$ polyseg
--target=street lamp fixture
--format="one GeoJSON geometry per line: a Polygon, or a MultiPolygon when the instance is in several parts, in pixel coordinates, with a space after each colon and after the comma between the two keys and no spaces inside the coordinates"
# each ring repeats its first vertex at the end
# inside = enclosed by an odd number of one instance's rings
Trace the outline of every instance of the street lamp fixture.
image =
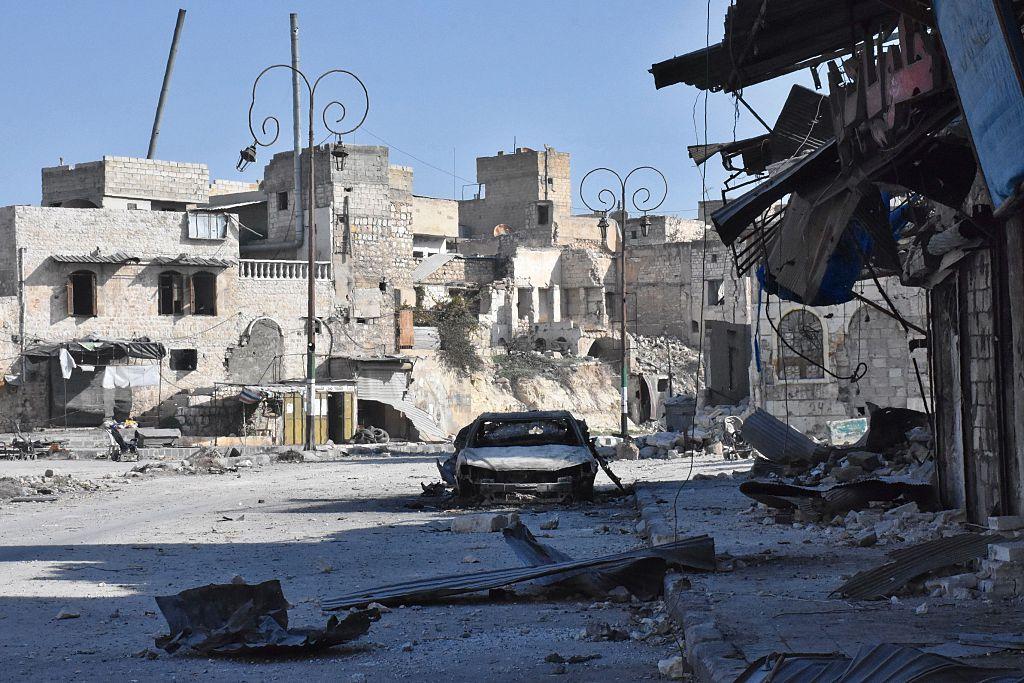
{"type": "Polygon", "coordinates": [[[339,171],[339,172],[344,170],[345,162],[349,154],[345,148],[340,135],[339,135],[336,143],[331,148],[331,154],[333,161],[335,170],[339,171]]]}
{"type": "Polygon", "coordinates": [[[314,114],[316,110],[315,97],[319,85],[327,76],[338,75],[349,77],[358,84],[365,102],[362,115],[351,127],[334,127],[346,120],[348,111],[344,104],[337,100],[331,100],[322,108],[321,119],[328,132],[338,137],[338,144],[331,147],[330,153],[335,166],[341,169],[348,154],[341,143],[342,136],[358,129],[366,119],[369,109],[369,95],[364,83],[352,72],[340,69],[327,70],[311,82],[301,70],[286,64],[275,64],[262,70],[253,82],[252,97],[248,114],[248,126],[254,142],[240,152],[240,158],[236,167],[240,171],[256,160],[256,146],[269,147],[277,141],[280,130],[279,120],[273,116],[264,117],[259,127],[259,134],[254,124],[254,113],[257,87],[263,76],[272,70],[285,69],[297,75],[306,86],[308,95],[308,131],[309,177],[307,196],[309,223],[306,233],[307,254],[306,393],[305,406],[306,410],[304,447],[311,451],[315,445],[316,386],[315,376],[316,358],[316,336],[318,321],[315,309],[316,258],[315,183],[314,165],[316,148],[314,140],[314,114]],[[340,113],[340,116],[331,115],[332,124],[328,119],[328,111],[340,113]]]}
{"type": "Polygon", "coordinates": [[[255,144],[252,144],[241,150],[239,160],[236,165],[236,169],[241,172],[250,164],[255,162],[257,157],[255,144]]]}
{"type": "Polygon", "coordinates": [[[629,374],[626,343],[627,337],[625,275],[625,225],[627,187],[635,174],[653,174],[660,179],[661,191],[656,196],[646,185],[633,190],[630,196],[632,207],[643,214],[640,223],[644,237],[649,234],[651,222],[648,212],[658,209],[667,198],[668,186],[665,176],[656,168],[649,166],[640,166],[632,170],[624,177],[608,167],[599,167],[588,172],[580,182],[580,196],[585,206],[601,217],[598,223],[603,240],[607,240],[607,231],[609,224],[606,217],[609,211],[615,208],[617,200],[619,209],[617,259],[620,300],[619,305],[621,382],[620,411],[620,432],[624,440],[629,438],[628,421],[628,386],[629,374]],[[598,171],[610,176],[617,182],[599,190],[594,196],[600,208],[596,209],[587,201],[585,188],[588,179],[598,171]]]}

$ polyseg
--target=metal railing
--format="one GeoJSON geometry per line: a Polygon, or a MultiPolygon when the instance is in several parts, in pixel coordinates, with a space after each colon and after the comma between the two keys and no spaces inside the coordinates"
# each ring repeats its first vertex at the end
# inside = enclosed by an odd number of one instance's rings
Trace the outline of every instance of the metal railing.
{"type": "MultiPolygon", "coordinates": [[[[239,277],[250,279],[305,280],[308,276],[308,265],[306,261],[239,259],[239,277]]],[[[315,265],[314,277],[319,280],[331,280],[331,263],[327,261],[317,261],[315,265]]]]}

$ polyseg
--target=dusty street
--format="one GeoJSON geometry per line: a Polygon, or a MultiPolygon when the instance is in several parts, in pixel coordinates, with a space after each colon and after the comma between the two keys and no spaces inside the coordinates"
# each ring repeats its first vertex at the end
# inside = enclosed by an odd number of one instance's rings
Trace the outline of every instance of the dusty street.
{"type": "MultiPolygon", "coordinates": [[[[566,680],[633,680],[658,677],[657,661],[674,654],[672,641],[591,642],[579,636],[590,620],[629,629],[629,606],[570,601],[512,601],[462,600],[446,606],[398,608],[384,615],[363,638],[324,657],[283,661],[246,661],[161,655],[155,662],[144,655],[167,627],[152,598],[208,583],[226,583],[239,574],[251,583],[278,578],[294,608],[290,613],[292,625],[322,626],[326,618],[318,608],[320,598],[406,579],[519,565],[499,534],[454,534],[449,520],[460,511],[431,509],[430,500],[419,497],[420,484],[437,480],[433,456],[363,456],[339,462],[280,464],[238,473],[199,476],[165,475],[117,482],[111,490],[65,496],[56,503],[7,503],[0,508],[4,588],[0,613],[0,667],[19,680],[164,680],[214,677],[229,680],[417,680],[441,671],[448,680],[534,680],[565,669],[566,680]],[[598,654],[601,658],[561,667],[544,660],[553,652],[565,656],[598,654]],[[62,610],[80,617],[56,619],[62,610]]],[[[637,516],[631,496],[584,507],[522,510],[522,520],[545,542],[581,559],[642,545],[634,532],[637,516]],[[539,522],[559,517],[557,530],[539,531],[539,522]]],[[[131,465],[101,461],[3,462],[4,475],[39,474],[46,467],[99,482],[106,473],[123,474],[131,465]]],[[[682,461],[619,463],[616,468],[627,482],[660,471],[684,477],[690,464],[682,461]]],[[[611,486],[602,473],[598,486],[611,486]]]]}

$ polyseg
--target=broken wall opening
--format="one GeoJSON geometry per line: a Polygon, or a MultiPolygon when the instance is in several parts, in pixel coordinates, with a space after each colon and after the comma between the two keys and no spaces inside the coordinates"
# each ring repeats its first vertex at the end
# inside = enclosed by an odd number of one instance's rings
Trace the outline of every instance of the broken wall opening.
{"type": "Polygon", "coordinates": [[[359,399],[357,403],[358,422],[361,427],[378,427],[385,430],[392,440],[405,441],[419,441],[419,434],[412,422],[402,413],[390,405],[378,401],[359,399]]]}

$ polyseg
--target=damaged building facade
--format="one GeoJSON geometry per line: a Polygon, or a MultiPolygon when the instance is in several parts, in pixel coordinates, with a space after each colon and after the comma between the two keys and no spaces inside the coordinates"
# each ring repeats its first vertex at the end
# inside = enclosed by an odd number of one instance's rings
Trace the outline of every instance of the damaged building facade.
{"type": "MultiPolygon", "coordinates": [[[[823,319],[839,307],[860,303],[861,288],[873,285],[882,293],[891,331],[872,342],[870,355],[853,355],[849,332],[834,366],[848,378],[858,374],[853,362],[892,364],[889,386],[873,386],[867,373],[856,384],[884,405],[898,405],[904,393],[908,406],[926,408],[935,436],[937,480],[944,504],[965,509],[973,523],[990,516],[1024,513],[1024,329],[1018,312],[1024,289],[1024,246],[1021,241],[1020,190],[1024,164],[1017,144],[1024,126],[1020,3],[987,0],[809,2],[738,2],[727,11],[723,43],[651,67],[657,88],[683,82],[710,91],[731,92],[810,67],[825,95],[796,86],[769,134],[726,143],[701,145],[690,154],[700,164],[717,153],[735,176],[745,173],[759,182],[743,193],[732,192],[725,205],[711,215],[720,237],[731,248],[739,272],[752,272],[772,299],[763,309],[805,304],[823,319]],[[894,279],[924,297],[925,303],[902,299],[894,279]],[[923,394],[926,405],[915,406],[908,399],[923,394]],[[927,364],[931,381],[917,381],[927,364]],[[895,334],[906,349],[889,345],[895,334]]],[[[759,336],[761,347],[783,342],[790,328],[767,333],[774,341],[759,336]]],[[[860,308],[847,325],[863,325],[870,311],[860,308]]],[[[794,399],[792,382],[783,397],[794,399]]]]}
{"type": "MultiPolygon", "coordinates": [[[[272,442],[301,443],[307,283],[306,241],[309,231],[296,231],[291,152],[273,157],[259,186],[218,180],[211,184],[205,165],[110,156],[98,162],[42,169],[42,206],[13,206],[0,209],[0,307],[5,342],[4,385],[0,390],[0,414],[23,429],[51,426],[94,426],[110,418],[181,427],[185,434],[265,437],[272,442]]],[[[317,148],[315,289],[317,318],[318,441],[349,439],[359,419],[358,408],[380,412],[402,399],[409,371],[395,355],[399,348],[395,313],[404,299],[413,300],[410,275],[413,256],[411,169],[389,166],[387,148],[350,146],[344,171],[331,164],[327,147],[317,148]],[[389,368],[331,363],[334,358],[393,359],[389,368]],[[374,397],[374,386],[403,385],[374,397]],[[359,381],[366,380],[362,399],[354,398],[359,381]]]]}

